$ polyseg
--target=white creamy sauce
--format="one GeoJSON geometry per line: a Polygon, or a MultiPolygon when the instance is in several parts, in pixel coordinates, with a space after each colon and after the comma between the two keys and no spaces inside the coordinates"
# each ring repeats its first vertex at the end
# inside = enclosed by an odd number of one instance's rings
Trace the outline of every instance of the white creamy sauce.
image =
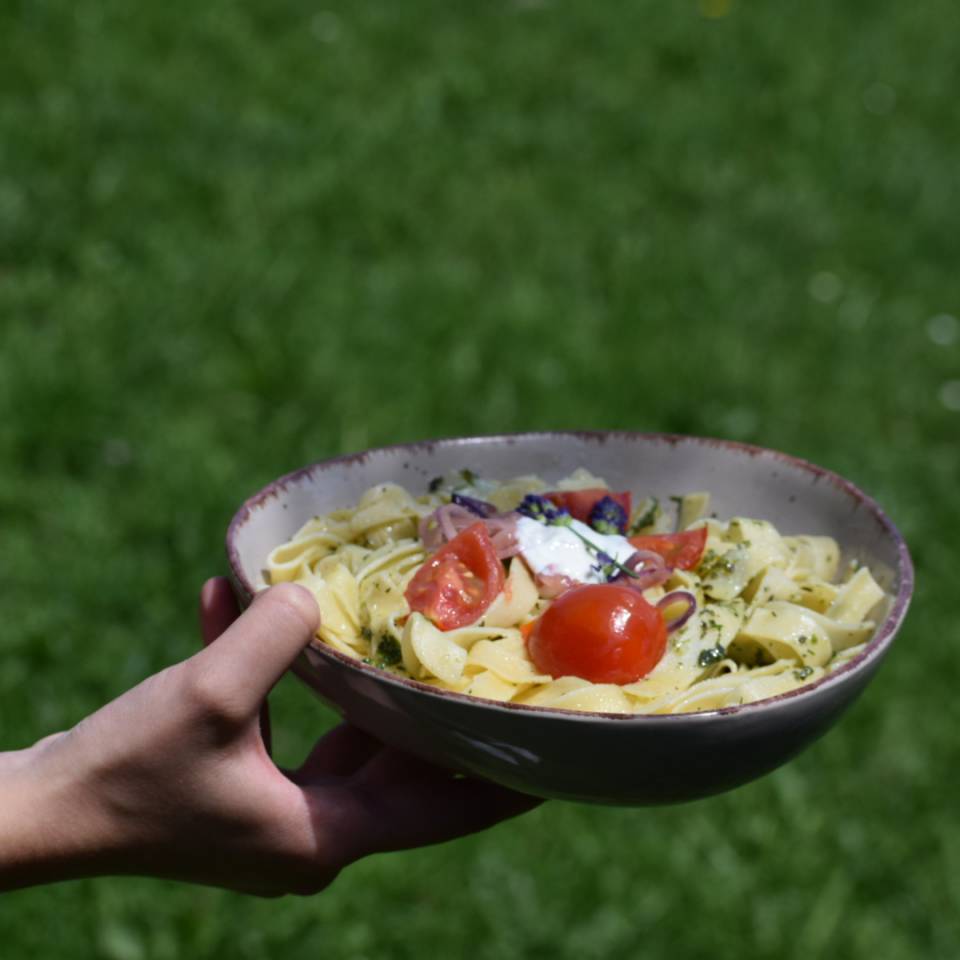
{"type": "Polygon", "coordinates": [[[534,574],[562,575],[584,583],[603,583],[607,580],[597,568],[598,560],[574,531],[578,532],[592,544],[620,563],[624,563],[637,551],[624,536],[616,535],[603,535],[580,521],[572,520],[570,526],[548,526],[528,517],[520,516],[517,522],[516,532],[521,554],[534,574]]]}

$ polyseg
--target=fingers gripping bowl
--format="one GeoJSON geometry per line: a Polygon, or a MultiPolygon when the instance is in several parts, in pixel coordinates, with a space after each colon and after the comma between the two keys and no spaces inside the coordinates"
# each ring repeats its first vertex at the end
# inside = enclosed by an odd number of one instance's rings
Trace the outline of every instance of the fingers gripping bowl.
{"type": "Polygon", "coordinates": [[[294,667],[295,674],[351,722],[386,742],[437,763],[545,797],[619,804],[654,804],[695,799],[738,786],[777,767],[825,732],[868,683],[889,647],[907,609],[913,585],[912,565],[904,541],[876,503],[847,481],[819,467],[773,451],[701,438],[623,433],[548,433],[446,440],[378,449],[309,466],[274,482],[244,503],[228,528],[227,547],[232,577],[241,599],[247,602],[262,585],[267,556],[314,516],[356,504],[366,489],[388,481],[419,493],[432,478],[467,468],[494,479],[534,473],[551,482],[584,465],[615,488],[667,498],[695,490],[710,489],[712,507],[721,517],[750,516],[770,521],[780,530],[835,538],[843,560],[867,564],[886,595],[872,636],[859,653],[817,681],[764,701],[694,713],[646,715],[583,713],[549,707],[491,701],[439,688],[387,672],[321,643],[309,647],[294,667]]]}

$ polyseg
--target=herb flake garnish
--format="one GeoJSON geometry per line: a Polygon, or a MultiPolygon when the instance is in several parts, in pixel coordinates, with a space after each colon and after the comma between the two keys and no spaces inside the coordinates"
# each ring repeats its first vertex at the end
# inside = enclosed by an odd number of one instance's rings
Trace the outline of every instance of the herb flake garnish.
{"type": "Polygon", "coordinates": [[[701,651],[698,657],[698,666],[705,668],[710,666],[723,660],[726,655],[726,651],[722,644],[718,643],[712,647],[701,651]]]}
{"type": "Polygon", "coordinates": [[[629,535],[634,535],[638,533],[643,529],[653,524],[660,512],[659,500],[652,496],[650,504],[644,512],[634,521],[629,530],[629,535]]]}
{"type": "Polygon", "coordinates": [[[400,644],[396,638],[389,634],[384,633],[379,639],[373,663],[379,667],[384,668],[396,666],[402,659],[402,652],[400,644]]]}

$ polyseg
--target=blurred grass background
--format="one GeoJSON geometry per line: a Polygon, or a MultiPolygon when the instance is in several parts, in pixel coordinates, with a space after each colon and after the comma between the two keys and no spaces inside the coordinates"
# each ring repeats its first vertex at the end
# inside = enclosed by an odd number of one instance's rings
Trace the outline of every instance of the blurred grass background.
{"type": "MultiPolygon", "coordinates": [[[[197,645],[193,608],[202,579],[223,569],[222,533],[238,502],[280,473],[343,451],[427,437],[547,428],[617,428],[710,434],[780,448],[843,472],[879,499],[908,537],[918,568],[917,599],[892,655],[874,685],[833,733],[787,768],[732,794],[682,807],[639,811],[550,803],[524,819],[461,843],[361,862],[317,899],[266,902],[139,878],[80,882],[10,894],[0,901],[3,955],[108,958],[410,957],[955,958],[960,950],[960,827],[957,810],[956,538],[960,532],[960,298],[956,268],[960,138],[957,4],[813,0],[797,8],[723,0],[608,5],[556,0],[309,2],[10,0],[0,5],[0,703],[2,745],[16,748],[67,725],[197,645]]],[[[280,760],[292,764],[332,719],[302,688],[284,680],[273,699],[280,760]]]]}

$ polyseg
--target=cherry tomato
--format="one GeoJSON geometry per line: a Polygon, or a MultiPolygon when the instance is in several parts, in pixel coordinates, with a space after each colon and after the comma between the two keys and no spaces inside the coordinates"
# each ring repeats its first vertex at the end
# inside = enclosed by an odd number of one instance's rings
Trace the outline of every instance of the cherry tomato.
{"type": "Polygon", "coordinates": [[[503,566],[497,557],[488,531],[483,521],[477,521],[440,548],[423,563],[406,588],[405,597],[412,611],[420,612],[430,619],[442,630],[451,630],[472,623],[484,613],[503,588],[504,582],[503,566]]]}
{"type": "Polygon", "coordinates": [[[588,488],[574,491],[557,491],[547,492],[542,495],[560,508],[565,508],[573,518],[585,523],[589,522],[590,514],[597,502],[605,497],[609,497],[619,504],[624,510],[628,519],[631,513],[631,495],[629,491],[615,492],[602,488],[588,488]]]}
{"type": "Polygon", "coordinates": [[[630,537],[629,542],[639,550],[649,550],[661,555],[669,567],[688,570],[696,567],[702,557],[707,537],[706,526],[695,529],[672,534],[662,534],[630,537]]]}
{"type": "Polygon", "coordinates": [[[555,677],[577,676],[595,683],[625,684],[640,679],[651,671],[661,659],[666,648],[667,632],[662,613],[633,589],[613,583],[574,587],[557,597],[535,623],[527,638],[527,650],[537,670],[555,677]]]}

